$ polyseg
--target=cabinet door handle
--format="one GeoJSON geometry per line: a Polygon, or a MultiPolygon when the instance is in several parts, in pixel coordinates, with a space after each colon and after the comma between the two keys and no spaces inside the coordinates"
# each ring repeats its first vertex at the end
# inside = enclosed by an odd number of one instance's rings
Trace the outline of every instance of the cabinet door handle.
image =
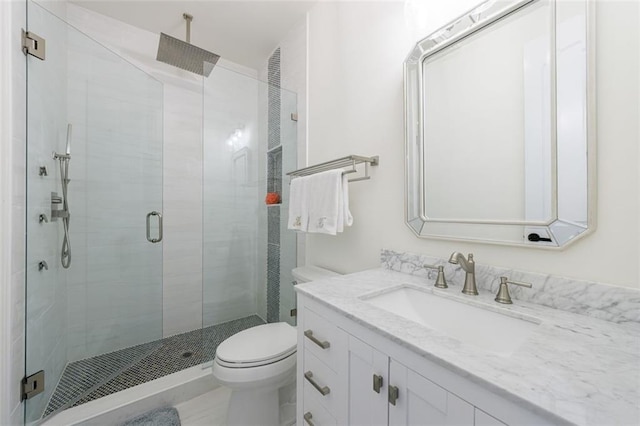
{"type": "Polygon", "coordinates": [[[321,341],[314,337],[313,335],[313,331],[309,329],[304,332],[304,335],[317,345],[321,347],[322,349],[326,349],[330,347],[330,343],[327,341],[321,341]]]}
{"type": "Polygon", "coordinates": [[[326,386],[322,387],[317,383],[313,380],[313,374],[310,370],[304,373],[304,374],[305,379],[310,383],[311,383],[314,388],[324,396],[328,395],[330,392],[330,388],[326,386]]]}
{"type": "Polygon", "coordinates": [[[373,390],[377,393],[379,394],[383,385],[383,377],[379,375],[375,374],[373,374],[373,390]]]}
{"type": "Polygon", "coordinates": [[[311,421],[312,417],[313,417],[311,412],[306,412],[308,413],[305,413],[303,417],[304,417],[305,422],[310,426],[314,426],[314,424],[312,420],[311,421]]]}
{"type": "Polygon", "coordinates": [[[389,403],[390,403],[395,406],[399,396],[399,391],[398,387],[393,386],[389,386],[388,389],[388,397],[389,403]]]}

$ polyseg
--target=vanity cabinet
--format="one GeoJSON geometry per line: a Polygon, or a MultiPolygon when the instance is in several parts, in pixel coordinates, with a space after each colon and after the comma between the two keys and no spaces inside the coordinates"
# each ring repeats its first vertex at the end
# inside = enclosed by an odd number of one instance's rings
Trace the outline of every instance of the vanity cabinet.
{"type": "Polygon", "coordinates": [[[298,295],[298,319],[297,384],[298,388],[297,425],[365,425],[369,426],[400,425],[426,425],[497,426],[529,424],[542,425],[551,423],[509,401],[504,400],[459,376],[341,315],[302,295],[298,295]]]}
{"type": "Polygon", "coordinates": [[[348,425],[431,425],[435,426],[448,425],[474,425],[474,407],[470,404],[443,389],[414,371],[363,342],[353,336],[349,336],[348,354],[349,362],[347,390],[348,388],[348,425]]]}

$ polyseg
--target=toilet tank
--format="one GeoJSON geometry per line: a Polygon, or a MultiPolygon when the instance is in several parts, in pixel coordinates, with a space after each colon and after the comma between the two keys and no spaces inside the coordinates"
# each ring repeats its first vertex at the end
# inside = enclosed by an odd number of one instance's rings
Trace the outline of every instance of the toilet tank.
{"type": "Polygon", "coordinates": [[[322,279],[329,278],[342,275],[338,273],[324,268],[310,265],[295,268],[291,271],[296,283],[302,283],[309,282],[322,279]]]}

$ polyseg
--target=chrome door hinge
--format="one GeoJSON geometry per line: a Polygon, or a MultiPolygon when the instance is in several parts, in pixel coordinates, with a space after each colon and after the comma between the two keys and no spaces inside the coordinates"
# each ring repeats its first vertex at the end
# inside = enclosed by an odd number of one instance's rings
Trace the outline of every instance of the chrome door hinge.
{"type": "Polygon", "coordinates": [[[26,31],[22,28],[22,50],[25,55],[31,55],[41,60],[45,60],[45,39],[32,32],[26,31]]]}
{"type": "Polygon", "coordinates": [[[45,374],[44,369],[40,371],[27,377],[22,380],[21,391],[21,400],[29,399],[39,394],[44,391],[45,385],[45,374]]]}

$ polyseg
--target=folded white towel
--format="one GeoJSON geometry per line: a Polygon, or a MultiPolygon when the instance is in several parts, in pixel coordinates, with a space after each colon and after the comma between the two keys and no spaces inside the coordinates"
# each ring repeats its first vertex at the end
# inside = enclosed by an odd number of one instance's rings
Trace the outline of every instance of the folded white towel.
{"type": "Polygon", "coordinates": [[[308,232],[335,235],[339,232],[343,232],[345,225],[349,226],[354,222],[349,210],[348,193],[348,185],[346,177],[342,175],[342,170],[338,169],[315,174],[308,177],[307,187],[308,195],[308,232]]]}
{"type": "Polygon", "coordinates": [[[308,221],[309,217],[308,210],[308,177],[299,177],[291,180],[290,185],[289,213],[288,222],[288,229],[290,229],[302,232],[306,232],[308,228],[308,221]]]}

